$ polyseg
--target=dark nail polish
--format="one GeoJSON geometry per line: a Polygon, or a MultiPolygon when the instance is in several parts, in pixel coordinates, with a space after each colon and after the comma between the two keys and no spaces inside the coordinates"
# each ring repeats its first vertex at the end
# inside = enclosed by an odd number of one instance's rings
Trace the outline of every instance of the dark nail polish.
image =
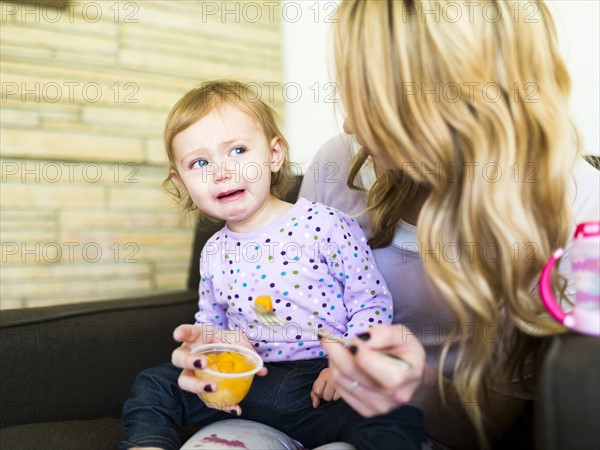
{"type": "Polygon", "coordinates": [[[207,392],[213,392],[213,389],[211,385],[207,385],[204,387],[204,391],[207,392]]]}
{"type": "Polygon", "coordinates": [[[198,369],[204,369],[202,360],[199,359],[194,361],[194,367],[196,367],[198,369]]]}
{"type": "Polygon", "coordinates": [[[229,411],[230,413],[237,416],[238,414],[237,410],[233,409],[229,411]]]}
{"type": "Polygon", "coordinates": [[[366,332],[356,335],[356,337],[363,341],[365,341],[369,340],[371,336],[369,332],[366,332]]]}
{"type": "Polygon", "coordinates": [[[358,351],[358,347],[353,345],[352,345],[348,347],[349,350],[352,355],[356,355],[357,351],[358,351]]]}

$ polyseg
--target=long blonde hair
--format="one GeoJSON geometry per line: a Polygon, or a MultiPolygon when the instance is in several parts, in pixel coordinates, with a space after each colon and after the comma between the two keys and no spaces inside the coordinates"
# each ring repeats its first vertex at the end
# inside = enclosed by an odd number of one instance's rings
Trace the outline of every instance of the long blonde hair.
{"type": "MultiPolygon", "coordinates": [[[[550,319],[533,289],[542,266],[554,249],[566,244],[573,221],[566,192],[578,151],[577,133],[567,112],[571,81],[557,47],[555,27],[546,5],[542,1],[528,2],[480,1],[461,9],[460,3],[443,1],[369,1],[351,0],[342,2],[334,35],[336,70],[345,108],[360,142],[375,152],[377,159],[399,170],[387,172],[368,197],[375,233],[389,243],[396,223],[389,220],[390,212],[403,206],[394,204],[394,180],[402,180],[411,190],[423,186],[430,191],[418,218],[418,238],[428,252],[443,251],[446,245],[464,250],[460,258],[423,258],[426,274],[452,308],[462,333],[453,380],[460,398],[467,407],[482,442],[485,446],[484,419],[479,405],[491,373],[509,373],[506,351],[523,366],[527,347],[544,341],[539,337],[562,332],[563,328],[550,319]],[[511,339],[495,340],[478,331],[491,324],[510,334],[511,339]]],[[[356,160],[354,174],[363,162],[356,160]]],[[[413,197],[403,193],[404,203],[413,197]]]]}

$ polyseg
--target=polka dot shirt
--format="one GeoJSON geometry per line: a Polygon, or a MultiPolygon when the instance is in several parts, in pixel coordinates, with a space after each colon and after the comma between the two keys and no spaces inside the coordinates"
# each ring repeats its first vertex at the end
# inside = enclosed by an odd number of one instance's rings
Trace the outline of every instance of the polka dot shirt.
{"type": "Polygon", "coordinates": [[[392,300],[382,276],[376,267],[364,233],[353,219],[336,209],[301,198],[283,217],[260,229],[245,233],[233,232],[226,226],[211,237],[202,251],[200,265],[199,310],[196,314],[196,323],[209,323],[223,329],[242,329],[266,362],[311,359],[325,356],[317,335],[318,330],[323,329],[338,336],[350,337],[364,331],[377,324],[390,324],[392,319],[392,300]],[[271,295],[274,312],[286,321],[285,326],[267,326],[262,324],[253,311],[254,300],[261,295],[271,295]]]}

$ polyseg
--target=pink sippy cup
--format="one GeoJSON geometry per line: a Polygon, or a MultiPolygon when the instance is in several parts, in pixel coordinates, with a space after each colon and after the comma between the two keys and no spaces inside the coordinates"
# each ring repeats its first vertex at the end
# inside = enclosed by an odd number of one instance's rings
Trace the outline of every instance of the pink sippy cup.
{"type": "Polygon", "coordinates": [[[569,329],[585,334],[600,336],[600,221],[580,223],[576,228],[571,255],[571,265],[576,291],[575,305],[572,310],[566,313],[562,309],[558,304],[554,295],[551,284],[551,272],[555,264],[565,251],[561,248],[556,250],[543,268],[539,285],[542,301],[552,316],[569,329]]]}

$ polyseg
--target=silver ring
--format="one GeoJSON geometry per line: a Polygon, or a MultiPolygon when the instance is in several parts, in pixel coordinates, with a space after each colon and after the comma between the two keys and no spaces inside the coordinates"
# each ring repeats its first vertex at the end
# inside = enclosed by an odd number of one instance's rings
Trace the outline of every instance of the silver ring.
{"type": "Polygon", "coordinates": [[[352,392],[360,385],[359,381],[355,379],[352,382],[347,389],[347,391],[351,393],[352,392]]]}

